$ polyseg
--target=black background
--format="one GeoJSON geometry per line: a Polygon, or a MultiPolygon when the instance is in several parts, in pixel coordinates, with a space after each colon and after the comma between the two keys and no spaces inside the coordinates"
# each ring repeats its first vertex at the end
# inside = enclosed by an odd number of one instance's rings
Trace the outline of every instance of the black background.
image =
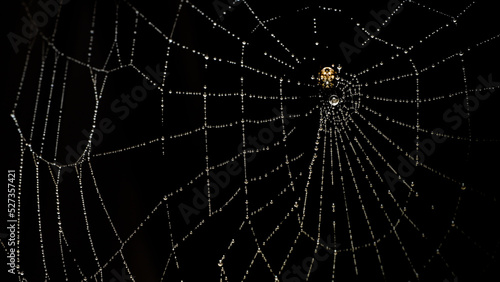
{"type": "MultiPolygon", "coordinates": [[[[142,82],[142,78],[130,66],[108,76],[96,120],[110,119],[114,127],[91,152],[91,162],[102,198],[122,241],[130,235],[165,195],[181,187],[187,187],[168,201],[172,233],[164,202],[124,247],[123,253],[137,281],[159,281],[171,252],[170,233],[179,247],[176,252],[180,270],[171,261],[164,277],[166,281],[220,281],[219,259],[226,253],[224,268],[229,281],[240,281],[257,249],[249,225],[238,231],[245,214],[244,198],[241,194],[220,213],[209,218],[205,208],[187,224],[179,213],[179,203],[192,204],[192,187],[203,187],[207,177],[198,178],[190,187],[185,184],[205,169],[205,148],[203,131],[178,139],[167,137],[203,126],[203,98],[198,96],[164,94],[164,126],[161,122],[159,90],[153,90],[123,119],[110,105],[142,82]],[[92,156],[156,139],[165,136],[165,156],[160,142],[109,156],[92,156]],[[229,253],[227,248],[233,238],[236,242],[229,253]],[[193,235],[183,243],[182,238],[191,231],[193,235]],[[204,219],[204,226],[194,229],[204,219]]],[[[400,204],[408,203],[408,214],[427,236],[424,240],[408,221],[389,208],[393,220],[402,219],[398,231],[421,281],[493,281],[498,280],[498,182],[498,142],[472,142],[449,140],[437,146],[436,151],[425,163],[440,172],[466,183],[467,189],[420,167],[407,181],[415,181],[419,197],[409,196],[403,185],[396,189],[395,196],[400,204]],[[448,227],[460,195],[461,199],[455,230],[448,227]],[[435,256],[435,249],[440,245],[443,259],[435,256]]],[[[387,1],[313,2],[304,3],[248,1],[260,20],[265,20],[278,15],[283,18],[268,23],[269,33],[261,28],[251,32],[258,23],[242,3],[220,20],[211,1],[193,1],[206,15],[249,42],[244,58],[246,64],[286,78],[308,81],[322,66],[341,63],[345,73],[357,73],[383,60],[385,67],[368,73],[361,81],[369,81],[414,72],[408,59],[389,60],[397,51],[379,42],[373,41],[348,63],[338,47],[341,41],[353,44],[355,22],[366,23],[374,20],[370,12],[387,9],[387,1]],[[316,57],[315,61],[293,70],[270,62],[262,56],[263,50],[283,58],[288,54],[268,35],[272,32],[298,56],[316,57]],[[320,12],[318,5],[343,9],[341,14],[320,12]],[[312,15],[318,19],[318,35],[312,33],[312,15]],[[312,9],[299,13],[294,11],[307,5],[312,9]]],[[[416,45],[409,55],[419,70],[461,50],[465,51],[464,60],[469,90],[479,84],[477,77],[491,75],[498,82],[498,39],[481,47],[473,45],[498,34],[498,12],[486,1],[477,1],[455,26],[448,17],[410,3],[379,33],[381,38],[400,46],[416,45]],[[419,45],[418,40],[447,23],[452,25],[419,45]]],[[[304,153],[303,157],[292,164],[293,175],[304,174],[295,181],[296,190],[278,198],[277,193],[290,182],[285,168],[249,186],[249,198],[254,208],[276,198],[274,205],[252,219],[258,239],[265,239],[303,193],[317,130],[318,112],[306,117],[302,115],[323,100],[315,89],[284,85],[284,95],[302,97],[286,103],[288,113],[303,114],[289,125],[297,129],[285,150],[282,146],[260,154],[248,166],[249,178],[261,175],[283,162],[284,153],[292,157],[304,153]]],[[[240,92],[240,77],[245,77],[244,92],[276,97],[280,94],[277,79],[264,78],[240,67],[211,62],[204,69],[205,59],[173,46],[167,58],[168,41],[140,20],[133,64],[140,70],[168,62],[165,90],[202,91],[205,84],[211,93],[240,92]]],[[[73,253],[65,253],[67,274],[71,281],[82,280],[73,257],[87,277],[97,272],[83,216],[78,179],[73,170],[64,174],[59,187],[63,227],[73,253]]],[[[70,64],[57,162],[66,165],[66,145],[74,149],[91,127],[95,100],[87,67],[70,64]]],[[[21,267],[28,281],[42,281],[44,276],[39,239],[35,170],[32,155],[26,150],[23,161],[21,228],[21,267]]],[[[188,8],[183,8],[173,36],[177,42],[210,56],[240,62],[242,42],[227,35],[188,8]]],[[[134,14],[125,2],[101,1],[98,5],[91,66],[102,66],[113,40],[116,2],[120,7],[118,40],[123,61],[129,60],[134,14]]],[[[4,102],[6,117],[2,158],[9,169],[19,169],[19,133],[9,115],[13,108],[27,52],[25,44],[16,55],[5,36],[4,102]]],[[[93,3],[73,0],[64,7],[55,39],[55,46],[67,55],[86,62],[93,3]]],[[[58,238],[54,185],[47,165],[41,162],[39,180],[45,255],[51,281],[64,281],[58,238]]],[[[94,188],[88,164],[84,161],[82,181],[93,243],[101,264],[107,261],[120,247],[94,188]]],[[[394,235],[377,208],[379,204],[372,199],[365,204],[373,215],[372,223],[376,236],[388,236],[379,244],[387,281],[417,281],[394,235]]],[[[48,47],[37,35],[16,114],[24,135],[29,136],[41,65],[41,51],[48,47]]],[[[420,76],[421,98],[463,91],[462,66],[456,59],[420,76]]],[[[355,276],[351,252],[339,253],[335,281],[383,281],[373,247],[356,250],[359,274],[355,276]]],[[[208,132],[210,164],[220,163],[237,154],[241,138],[241,125],[208,132]]],[[[499,139],[497,108],[500,102],[496,92],[473,112],[470,120],[473,137],[499,139]]],[[[451,135],[468,136],[468,125],[465,121],[456,131],[442,117],[443,112],[464,99],[464,95],[421,106],[421,126],[426,129],[441,128],[451,135]]],[[[287,221],[263,250],[276,275],[299,229],[296,221],[287,221]]],[[[179,1],[149,2],[131,1],[135,7],[168,36],[173,26],[179,1]]],[[[207,97],[208,123],[222,124],[242,119],[240,96],[221,98],[207,97]]],[[[402,79],[382,86],[370,85],[361,93],[385,97],[415,98],[415,79],[402,79]]],[[[55,52],[49,51],[32,145],[39,152],[55,52]]],[[[414,149],[415,132],[384,121],[365,111],[360,112],[408,152],[414,149]]],[[[347,185],[353,237],[358,244],[370,241],[353,184],[349,179],[347,185]]],[[[409,124],[415,124],[415,104],[385,103],[364,99],[367,106],[409,124]]],[[[262,119],[275,117],[272,109],[281,107],[278,100],[247,99],[245,103],[245,119],[262,119]]],[[[307,208],[310,219],[303,229],[315,238],[317,229],[319,169],[316,165],[307,208]]],[[[354,119],[391,164],[398,166],[398,152],[356,115],[354,119]]],[[[43,155],[52,161],[54,154],[55,127],[61,92],[55,90],[43,155]]],[[[22,4],[13,4],[5,13],[5,34],[22,32],[21,18],[27,14],[22,4]]],[[[283,272],[312,255],[316,243],[302,236],[283,272]]],[[[470,3],[466,1],[419,1],[423,4],[450,15],[457,15],[470,3]]],[[[250,269],[246,281],[273,281],[273,275],[260,258],[250,269]]],[[[238,188],[243,188],[243,174],[238,174],[212,203],[217,206],[224,204],[238,188]]],[[[309,281],[331,280],[331,256],[313,272],[309,281]]],[[[337,210],[345,209],[340,192],[324,192],[325,222],[333,220],[325,214],[334,198],[337,210]]],[[[112,281],[115,271],[121,273],[123,261],[117,256],[103,270],[103,281],[112,281]]],[[[351,248],[345,219],[334,218],[338,223],[340,248],[351,248]]],[[[376,188],[384,204],[391,204],[386,184],[378,182],[376,188]]],[[[61,85],[65,59],[59,58],[55,85],[61,85]]],[[[366,146],[380,173],[386,170],[385,164],[366,146]]],[[[246,126],[247,135],[255,136],[266,124],[246,126]]],[[[363,175],[358,184],[367,198],[371,194],[363,175]]],[[[54,27],[52,21],[40,31],[49,35],[54,27]]],[[[111,56],[107,68],[118,67],[116,56],[111,56]]],[[[37,2],[25,4],[33,13],[39,9],[37,2]]],[[[351,124],[350,137],[362,138],[351,124]]],[[[323,240],[332,232],[331,227],[324,227],[323,240]]],[[[2,254],[2,277],[13,278],[4,271],[4,258],[2,254]]],[[[344,177],[351,177],[343,160],[344,177]]],[[[359,167],[353,164],[355,176],[361,174],[359,167]]],[[[98,74],[97,79],[100,87],[104,75],[98,74]]],[[[371,181],[376,182],[375,174],[370,171],[371,181]]],[[[1,212],[2,223],[7,212],[1,212]]]]}

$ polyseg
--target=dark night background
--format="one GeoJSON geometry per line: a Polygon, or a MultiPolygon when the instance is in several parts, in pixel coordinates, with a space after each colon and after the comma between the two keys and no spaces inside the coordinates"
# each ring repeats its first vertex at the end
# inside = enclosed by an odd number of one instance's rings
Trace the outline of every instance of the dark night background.
{"type": "MultiPolygon", "coordinates": [[[[103,200],[122,241],[129,237],[164,196],[182,187],[186,189],[168,199],[168,216],[165,201],[122,250],[136,281],[160,281],[171,250],[171,233],[175,243],[179,243],[176,254],[180,270],[170,261],[164,281],[221,281],[218,261],[226,253],[224,268],[229,281],[240,281],[257,248],[248,225],[238,232],[245,215],[244,195],[240,193],[223,211],[209,218],[206,208],[185,223],[178,209],[180,203],[192,204],[194,188],[203,188],[207,177],[195,177],[205,170],[205,146],[203,130],[183,138],[168,139],[173,135],[203,126],[203,96],[169,95],[167,90],[202,92],[205,85],[210,93],[240,93],[240,77],[245,77],[244,88],[246,93],[277,97],[280,89],[277,80],[240,68],[241,42],[216,28],[186,6],[181,12],[173,37],[175,41],[210,56],[235,61],[236,65],[210,61],[204,69],[205,60],[188,50],[172,46],[167,57],[169,43],[142,20],[137,29],[134,64],[141,71],[168,61],[164,98],[164,125],[161,124],[160,90],[148,90],[146,98],[127,114],[113,110],[112,103],[142,83],[143,77],[130,67],[117,70],[107,77],[96,120],[111,120],[113,128],[91,151],[91,165],[103,200]],[[162,156],[162,141],[108,156],[99,154],[138,144],[166,136],[162,156]],[[237,241],[226,255],[231,239],[237,241]],[[206,222],[199,228],[195,228],[202,219],[206,222]],[[181,241],[192,230],[194,235],[181,241]]],[[[498,253],[500,245],[498,191],[499,151],[498,142],[470,142],[450,139],[436,147],[436,152],[424,162],[448,176],[466,183],[467,189],[420,167],[406,180],[415,182],[419,197],[410,196],[403,185],[398,186],[394,195],[398,202],[407,207],[409,216],[421,230],[417,232],[393,207],[387,207],[393,221],[401,220],[397,229],[421,281],[493,281],[500,280],[498,253]],[[458,228],[450,230],[450,221],[460,196],[460,205],[455,222],[458,228]],[[434,254],[441,243],[440,253],[446,262],[434,254]]],[[[283,18],[266,23],[267,27],[299,57],[315,57],[315,61],[292,70],[265,58],[263,51],[284,59],[288,55],[261,27],[252,32],[257,23],[242,3],[220,20],[211,1],[193,1],[203,12],[250,44],[245,50],[244,63],[269,73],[308,82],[322,67],[341,63],[344,73],[357,73],[383,60],[385,66],[361,77],[363,82],[414,72],[407,59],[389,60],[390,56],[399,53],[374,40],[348,63],[338,46],[342,42],[353,44],[355,22],[366,23],[374,19],[369,12],[387,9],[387,0],[365,1],[247,1],[262,21],[279,15],[283,18]],[[342,9],[340,14],[319,12],[318,5],[342,9]],[[318,34],[313,34],[312,17],[317,18],[318,34]],[[300,13],[294,11],[307,5],[312,8],[300,13]]],[[[490,1],[477,1],[454,26],[442,30],[420,45],[416,43],[430,32],[447,23],[453,25],[450,18],[409,3],[382,31],[378,37],[400,46],[416,45],[409,55],[419,70],[457,52],[472,47],[464,56],[468,89],[476,87],[479,75],[500,81],[498,39],[480,47],[472,46],[498,34],[498,11],[490,1]]],[[[297,128],[286,145],[259,154],[248,166],[249,178],[261,176],[283,162],[285,153],[292,158],[304,153],[291,167],[295,177],[295,191],[276,196],[290,182],[285,167],[265,179],[252,182],[249,186],[250,207],[255,209],[274,199],[274,205],[252,218],[259,241],[265,239],[303,193],[318,127],[319,112],[303,115],[322,101],[317,89],[284,84],[284,97],[300,96],[299,100],[285,100],[287,113],[301,115],[284,128],[297,128]]],[[[5,36],[11,31],[20,34],[25,8],[21,3],[12,3],[4,10],[3,83],[5,121],[2,159],[7,169],[19,170],[20,160],[19,134],[10,114],[13,108],[27,52],[25,43],[16,55],[5,36]]],[[[70,281],[82,280],[73,258],[86,276],[94,275],[97,269],[85,226],[78,180],[74,169],[65,173],[59,186],[61,221],[72,253],[65,251],[66,269],[70,281]]],[[[76,148],[78,143],[86,138],[82,130],[90,131],[95,100],[88,67],[70,63],[67,80],[58,151],[56,162],[67,164],[65,147],[76,148]]],[[[44,276],[38,230],[35,166],[30,152],[26,149],[23,160],[21,226],[21,267],[28,281],[43,281],[44,276]]],[[[102,67],[114,38],[115,3],[119,3],[118,42],[123,63],[130,60],[131,39],[135,16],[124,1],[98,1],[90,65],[102,67]]],[[[417,281],[396,239],[373,197],[355,157],[348,148],[353,171],[364,196],[376,236],[387,236],[379,245],[387,281],[417,281]]],[[[63,7],[54,45],[62,52],[86,63],[94,2],[73,0],[63,7]]],[[[58,237],[55,186],[50,173],[54,168],[40,162],[39,181],[45,255],[51,281],[64,281],[58,237]]],[[[120,246],[95,189],[88,162],[82,164],[82,181],[93,243],[101,264],[108,261],[120,246]]],[[[242,117],[240,96],[220,98],[209,96],[207,100],[208,124],[224,124],[245,119],[264,119],[276,117],[272,110],[280,107],[279,100],[247,99],[242,117]]],[[[24,135],[29,137],[41,66],[41,52],[49,47],[37,35],[16,114],[24,135]]],[[[464,90],[462,65],[455,59],[420,75],[419,86],[422,99],[464,90]]],[[[373,248],[362,248],[355,252],[360,273],[355,277],[351,252],[338,254],[335,281],[383,281],[373,248]]],[[[242,134],[239,126],[208,130],[209,161],[212,166],[237,155],[242,134]]],[[[471,114],[472,137],[499,140],[498,89],[471,114]]],[[[456,103],[463,103],[464,95],[456,97],[420,105],[421,128],[427,129],[442,128],[450,135],[468,136],[466,120],[456,131],[441,116],[456,103]]],[[[297,219],[285,222],[272,240],[262,248],[275,273],[279,270],[299,229],[297,219]]],[[[129,1],[169,37],[180,1],[129,1]]],[[[59,57],[43,156],[52,162],[63,76],[66,59],[59,57]]],[[[371,243],[345,159],[343,164],[353,236],[356,244],[371,243]]],[[[55,52],[48,52],[32,144],[35,151],[40,151],[55,52]]],[[[362,95],[415,99],[415,78],[408,78],[363,88],[362,95]]],[[[385,121],[364,110],[359,111],[406,151],[414,150],[415,131],[385,121]]],[[[324,192],[324,222],[336,220],[340,248],[351,248],[346,220],[326,213],[334,199],[337,211],[345,209],[341,193],[333,189],[324,192]]],[[[362,104],[409,124],[415,124],[415,104],[386,103],[364,98],[362,104]]],[[[315,166],[304,228],[312,237],[317,235],[318,193],[320,169],[315,166]]],[[[400,153],[358,116],[353,116],[356,122],[392,165],[397,166],[400,153]]],[[[313,253],[315,242],[302,236],[282,273],[313,253]]],[[[459,14],[470,1],[418,1],[450,15],[459,14]]],[[[219,208],[244,184],[243,174],[237,174],[212,202],[219,208]]],[[[257,258],[246,281],[273,281],[273,276],[263,261],[257,258]]],[[[313,272],[309,281],[329,281],[332,275],[332,255],[313,272]]],[[[103,281],[112,281],[115,272],[122,272],[123,260],[117,255],[103,270],[103,281]]],[[[387,184],[379,182],[371,170],[369,174],[384,205],[393,203],[387,192],[387,184]]],[[[5,271],[5,256],[2,250],[0,281],[19,280],[5,271]]],[[[365,147],[382,175],[387,167],[370,148],[365,147]]],[[[255,137],[266,124],[247,125],[246,134],[255,137]]],[[[107,70],[120,65],[114,53],[108,61],[107,70]]],[[[331,225],[324,223],[322,234],[324,240],[333,231],[331,225]]],[[[35,0],[24,4],[34,13],[39,7],[35,0]]],[[[52,21],[40,31],[50,35],[54,27],[52,21]]],[[[350,138],[363,139],[351,124],[350,138]]],[[[2,233],[7,211],[4,207],[0,214],[2,233]]],[[[102,86],[104,74],[96,75],[98,87],[102,86]]],[[[370,170],[362,154],[362,164],[370,170]]],[[[243,157],[235,159],[242,166],[243,157]]]]}

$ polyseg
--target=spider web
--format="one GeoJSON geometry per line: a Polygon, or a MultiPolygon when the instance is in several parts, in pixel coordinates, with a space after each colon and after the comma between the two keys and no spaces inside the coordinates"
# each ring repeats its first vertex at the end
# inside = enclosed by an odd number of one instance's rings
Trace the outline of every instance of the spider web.
{"type": "MultiPolygon", "coordinates": [[[[356,47],[356,27],[367,34],[365,24],[375,20],[371,11],[387,10],[387,1],[344,3],[303,3],[240,1],[219,15],[212,2],[181,0],[159,6],[137,1],[93,2],[72,1],[61,6],[60,10],[15,59],[16,89],[8,89],[11,111],[8,147],[18,151],[8,155],[17,168],[17,271],[16,280],[153,281],[320,281],[452,281],[481,281],[496,276],[498,244],[497,164],[498,144],[497,115],[498,35],[491,6],[483,2],[456,2],[402,1],[377,34],[347,58],[338,47],[343,42],[356,47]],[[342,66],[334,90],[322,89],[317,82],[318,71],[333,64],[342,66]],[[467,96],[488,92],[492,95],[476,103],[467,96]],[[341,99],[337,106],[329,102],[333,90],[341,99]],[[463,105],[464,117],[453,111],[454,105],[463,105]],[[476,92],[476,85],[483,83],[483,90],[476,92]]],[[[24,4],[26,15],[32,17],[38,7],[35,2],[24,4]]],[[[2,239],[2,246],[7,255],[8,244],[2,239]]]]}

